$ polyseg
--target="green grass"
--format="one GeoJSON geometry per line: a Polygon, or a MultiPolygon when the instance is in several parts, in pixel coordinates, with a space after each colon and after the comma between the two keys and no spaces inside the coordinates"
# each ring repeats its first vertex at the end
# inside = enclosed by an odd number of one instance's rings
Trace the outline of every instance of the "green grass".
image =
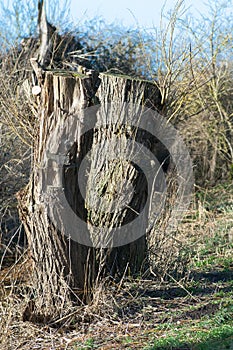
{"type": "Polygon", "coordinates": [[[214,350],[218,349],[218,346],[220,350],[229,349],[233,349],[233,323],[227,324],[221,326],[217,326],[211,329],[206,328],[204,325],[202,330],[200,329],[202,324],[198,324],[198,329],[194,327],[178,330],[177,328],[176,333],[165,336],[164,339],[159,339],[154,342],[154,345],[144,348],[144,350],[162,350],[175,349],[210,350],[214,350]]]}
{"type": "MultiPolygon", "coordinates": [[[[207,208],[206,216],[203,222],[203,236],[193,238],[194,242],[190,270],[196,276],[192,281],[184,283],[184,287],[194,296],[200,298],[198,302],[194,305],[181,306],[179,310],[168,311],[167,315],[171,321],[159,325],[155,328],[148,345],[143,348],[146,350],[166,350],[170,349],[211,350],[216,350],[233,349],[233,280],[231,277],[233,273],[233,241],[229,238],[229,233],[232,228],[233,213],[232,200],[233,195],[232,190],[232,186],[226,185],[220,185],[208,192],[197,193],[198,200],[202,202],[202,207],[207,208]],[[196,315],[194,319],[185,317],[187,315],[196,315]],[[201,317],[197,317],[199,311],[201,317]],[[205,312],[205,308],[210,310],[205,312]]],[[[194,220],[198,219],[198,213],[194,213],[194,220]]]]}
{"type": "Polygon", "coordinates": [[[230,269],[229,268],[233,267],[233,257],[224,257],[211,255],[201,260],[197,260],[194,265],[198,268],[203,270],[204,271],[213,270],[213,267],[215,267],[219,269],[222,269],[226,271],[230,269]]]}
{"type": "Polygon", "coordinates": [[[228,302],[225,306],[221,305],[223,301],[218,301],[220,309],[213,316],[205,315],[199,320],[190,320],[190,322],[178,322],[176,325],[171,323],[166,323],[155,329],[155,335],[160,329],[160,338],[155,340],[154,339],[154,344],[144,348],[145,350],[170,349],[212,350],[217,349],[215,346],[221,345],[223,350],[233,348],[233,308],[232,293],[231,296],[231,300],[229,297],[228,302]]]}
{"type": "Polygon", "coordinates": [[[75,348],[78,350],[82,350],[87,349],[87,350],[91,349],[95,349],[98,347],[95,344],[94,339],[91,338],[87,339],[82,347],[79,346],[75,348]]]}
{"type": "MultiPolygon", "coordinates": [[[[180,335],[181,339],[188,334],[195,339],[197,333],[199,338],[202,334],[206,335],[215,329],[217,335],[217,329],[225,326],[233,331],[233,292],[228,292],[224,297],[224,301],[221,297],[222,293],[215,293],[207,305],[214,305],[216,310],[212,315],[206,314],[204,315],[197,320],[193,320],[191,319],[185,322],[182,319],[182,314],[191,311],[198,311],[202,307],[206,307],[201,300],[196,306],[189,306],[185,308],[181,308],[181,310],[177,312],[177,310],[168,314],[171,316],[179,316],[181,321],[177,321],[175,325],[173,322],[168,323],[164,323],[156,328],[157,331],[163,331],[167,332],[168,336],[173,338],[176,335],[180,335]],[[204,329],[204,334],[201,330],[198,334],[199,329],[204,329]]],[[[164,341],[164,339],[161,340],[164,341]]]]}

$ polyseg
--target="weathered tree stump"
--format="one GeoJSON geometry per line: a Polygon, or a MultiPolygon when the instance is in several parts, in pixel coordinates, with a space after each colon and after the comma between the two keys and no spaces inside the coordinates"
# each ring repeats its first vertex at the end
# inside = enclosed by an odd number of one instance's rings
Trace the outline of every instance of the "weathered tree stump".
{"type": "MultiPolygon", "coordinates": [[[[143,209],[148,193],[147,185],[141,169],[135,165],[133,160],[127,161],[130,152],[135,152],[134,143],[135,139],[152,151],[154,140],[148,140],[148,136],[131,125],[136,123],[142,106],[160,109],[160,95],[156,86],[145,81],[135,80],[129,77],[104,74],[88,71],[83,74],[61,71],[45,71],[43,76],[38,125],[38,131],[34,147],[33,169],[30,184],[18,195],[20,215],[26,229],[33,265],[36,296],[35,313],[54,318],[61,315],[64,305],[72,300],[72,291],[88,298],[94,285],[101,277],[139,274],[146,265],[146,230],[148,222],[148,208],[145,209],[137,224],[137,235],[131,224],[143,209]],[[128,227],[114,242],[112,232],[123,227],[128,227]],[[133,239],[129,239],[127,235],[132,235],[133,239]],[[69,213],[66,212],[66,205],[69,209],[69,213]],[[86,164],[82,170],[82,163],[86,164]],[[131,203],[127,207],[124,203],[131,203]]],[[[164,150],[160,149],[161,155],[164,160],[164,150]]]]}

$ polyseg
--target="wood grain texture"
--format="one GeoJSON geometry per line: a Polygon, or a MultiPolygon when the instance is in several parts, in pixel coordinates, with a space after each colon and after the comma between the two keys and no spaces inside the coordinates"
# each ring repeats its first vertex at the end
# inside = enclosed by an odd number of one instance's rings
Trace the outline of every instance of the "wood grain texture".
{"type": "MultiPolygon", "coordinates": [[[[138,195],[133,200],[134,207],[140,212],[146,191],[141,174],[130,165],[116,159],[109,161],[109,154],[115,141],[118,146],[116,133],[121,131],[121,140],[122,148],[127,142],[126,137],[127,129],[118,130],[122,126],[118,111],[126,103],[156,108],[160,109],[160,96],[158,90],[154,85],[144,81],[138,81],[130,78],[104,74],[99,74],[93,71],[89,71],[84,74],[76,74],[72,72],[46,71],[43,77],[37,136],[34,147],[33,169],[30,182],[27,187],[18,195],[20,216],[26,229],[33,265],[36,299],[36,304],[33,312],[38,315],[53,319],[62,315],[64,306],[72,302],[72,290],[79,290],[81,295],[87,300],[91,297],[91,290],[93,286],[100,278],[108,276],[116,276],[121,277],[125,272],[134,275],[140,273],[146,264],[146,237],[147,217],[146,212],[140,223],[141,237],[131,243],[119,247],[107,248],[89,247],[67,238],[62,231],[57,229],[50,219],[48,213],[48,208],[44,194],[44,186],[49,180],[52,186],[56,187],[61,180],[53,170],[57,165],[57,160],[51,160],[51,155],[64,153],[64,140],[75,140],[70,147],[69,152],[64,155],[63,174],[62,180],[67,201],[74,212],[89,222],[91,240],[96,243],[100,238],[92,228],[93,222],[109,224],[114,221],[118,223],[126,217],[129,221],[133,211],[126,208],[119,217],[107,214],[97,216],[98,212],[87,205],[96,202],[94,191],[100,184],[104,183],[101,202],[102,209],[106,203],[106,198],[113,204],[115,193],[126,191],[128,180],[135,181],[138,189],[138,195]],[[83,199],[79,189],[77,175],[81,159],[90,149],[90,173],[88,178],[85,211],[83,205],[83,199]],[[89,116],[85,108],[96,105],[96,130],[84,137],[83,130],[86,121],[89,116]],[[98,128],[98,125],[103,125],[106,108],[108,111],[108,122],[116,126],[109,128],[98,128]],[[96,142],[107,136],[113,141],[107,144],[96,142]],[[49,163],[48,171],[42,167],[49,163]],[[97,174],[98,182],[94,181],[97,174]]],[[[111,235],[111,229],[107,232],[111,235]]]]}

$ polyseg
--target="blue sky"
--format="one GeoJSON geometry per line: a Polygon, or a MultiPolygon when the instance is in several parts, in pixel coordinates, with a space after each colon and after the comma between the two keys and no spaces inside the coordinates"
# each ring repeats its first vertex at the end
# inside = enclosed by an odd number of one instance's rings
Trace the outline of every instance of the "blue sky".
{"type": "MultiPolygon", "coordinates": [[[[77,0],[71,0],[71,15],[75,21],[79,20],[90,19],[96,16],[101,16],[109,22],[113,22],[114,20],[126,26],[135,26],[137,25],[149,28],[153,26],[158,27],[160,20],[160,14],[163,6],[165,3],[165,12],[175,7],[176,1],[174,0],[152,0],[143,0],[139,1],[131,0],[118,0],[114,1],[106,0],[87,0],[83,1],[77,0]]],[[[185,7],[189,9],[188,11],[194,15],[195,17],[199,15],[198,13],[205,13],[206,8],[203,1],[199,0],[184,0],[185,7]]]]}

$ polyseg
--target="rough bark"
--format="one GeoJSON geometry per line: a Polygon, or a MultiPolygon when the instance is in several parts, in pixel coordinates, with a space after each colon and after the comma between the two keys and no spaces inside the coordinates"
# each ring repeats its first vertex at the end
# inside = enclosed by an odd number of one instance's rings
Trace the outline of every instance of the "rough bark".
{"type": "MultiPolygon", "coordinates": [[[[130,164],[107,158],[115,141],[118,146],[117,135],[121,132],[121,144],[126,146],[127,140],[127,130],[121,127],[125,122],[119,120],[119,111],[124,104],[153,106],[159,108],[160,96],[156,87],[148,82],[134,80],[130,78],[104,74],[99,75],[91,70],[85,75],[70,72],[52,71],[45,71],[43,75],[43,80],[38,125],[38,135],[35,141],[34,150],[33,168],[31,180],[26,189],[18,195],[20,215],[26,229],[33,264],[36,298],[34,314],[52,318],[62,316],[64,305],[71,302],[73,292],[87,298],[92,286],[100,277],[109,276],[121,276],[125,273],[139,274],[146,263],[146,237],[147,217],[146,212],[140,223],[141,236],[133,242],[116,247],[106,246],[99,244],[101,238],[93,227],[100,224],[109,226],[108,232],[111,242],[111,229],[116,222],[118,226],[125,220],[130,221],[135,213],[129,208],[124,208],[119,215],[115,212],[111,215],[103,209],[107,198],[113,203],[114,191],[124,195],[126,190],[129,179],[133,182],[136,194],[131,201],[136,211],[140,212],[146,192],[144,178],[137,169],[130,164]],[[62,231],[62,211],[59,217],[61,221],[58,229],[48,212],[54,209],[49,207],[44,187],[49,184],[54,197],[53,203],[55,210],[59,212],[56,201],[56,188],[62,184],[67,201],[74,212],[88,223],[91,244],[86,245],[74,240],[62,231]],[[90,171],[87,178],[85,200],[80,192],[77,175],[80,169],[80,165],[88,151],[90,171]],[[96,128],[84,134],[85,124],[90,116],[87,107],[95,106],[92,111],[92,118],[94,113],[96,128]],[[102,181],[103,185],[100,196],[105,197],[98,202],[93,194],[102,181]],[[104,117],[108,109],[108,122],[105,127],[98,128],[98,124],[104,126],[104,117]],[[60,179],[55,170],[57,166],[62,166],[62,176],[60,179]],[[100,143],[96,141],[108,138],[112,139],[111,143],[100,143]],[[67,153],[65,141],[73,139],[67,153]],[[56,158],[56,154],[63,154],[61,164],[56,158]],[[102,210],[93,210],[93,205],[99,205],[102,210]]],[[[77,231],[83,229],[76,226],[77,231]]]]}

